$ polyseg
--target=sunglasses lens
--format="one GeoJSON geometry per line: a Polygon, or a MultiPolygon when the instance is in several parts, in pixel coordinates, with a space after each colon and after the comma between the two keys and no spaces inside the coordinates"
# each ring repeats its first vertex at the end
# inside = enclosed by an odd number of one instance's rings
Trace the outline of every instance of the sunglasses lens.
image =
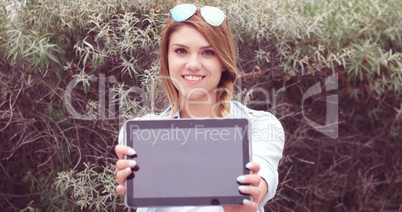
{"type": "Polygon", "coordinates": [[[182,21],[186,20],[192,16],[195,12],[196,11],[196,7],[194,5],[188,4],[182,4],[173,8],[171,11],[172,16],[173,20],[178,21],[182,21]]]}
{"type": "Polygon", "coordinates": [[[224,12],[215,7],[205,6],[201,8],[201,14],[205,21],[211,25],[213,26],[217,26],[221,25],[225,18],[224,12]]]}

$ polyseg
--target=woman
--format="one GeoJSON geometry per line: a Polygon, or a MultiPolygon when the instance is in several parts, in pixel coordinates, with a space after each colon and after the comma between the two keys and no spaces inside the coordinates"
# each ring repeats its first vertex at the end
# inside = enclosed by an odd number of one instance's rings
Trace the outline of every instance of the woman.
{"type": "MultiPolygon", "coordinates": [[[[222,11],[214,7],[184,4],[176,6],[172,10],[162,34],[161,51],[161,65],[160,74],[165,92],[170,100],[170,107],[159,116],[149,115],[142,117],[142,119],[187,118],[212,118],[216,117],[237,118],[248,118],[252,126],[251,134],[252,140],[252,162],[248,163],[247,167],[253,174],[244,175],[232,180],[236,180],[241,184],[250,184],[238,187],[241,193],[253,195],[253,202],[244,199],[242,206],[224,207],[219,206],[199,207],[183,207],[148,209],[140,208],[136,211],[230,211],[251,211],[262,210],[265,203],[274,196],[278,182],[277,166],[281,157],[284,143],[284,133],[280,122],[271,114],[267,112],[251,110],[238,102],[230,101],[233,94],[234,83],[237,77],[236,57],[235,50],[229,26],[222,11]]],[[[134,155],[135,151],[128,146],[117,145],[115,149],[119,159],[116,164],[116,177],[119,185],[116,190],[118,194],[124,194],[124,182],[131,170],[136,164],[134,160],[124,160],[124,155],[134,155]]],[[[119,143],[122,143],[123,136],[119,136],[119,143]]]]}

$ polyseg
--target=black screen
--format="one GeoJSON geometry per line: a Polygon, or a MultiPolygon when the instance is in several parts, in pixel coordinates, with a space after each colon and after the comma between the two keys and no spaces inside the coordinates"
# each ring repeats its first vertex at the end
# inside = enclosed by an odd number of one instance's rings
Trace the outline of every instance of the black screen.
{"type": "Polygon", "coordinates": [[[127,123],[126,143],[136,149],[137,154],[134,158],[137,162],[137,167],[127,181],[127,193],[133,196],[126,200],[138,206],[177,205],[200,205],[223,204],[231,199],[235,202],[227,204],[239,204],[246,196],[239,193],[236,178],[241,175],[249,173],[244,167],[249,160],[248,121],[244,119],[231,119],[209,120],[169,120],[133,121],[127,123]],[[194,203],[197,199],[201,203],[194,203]]]}

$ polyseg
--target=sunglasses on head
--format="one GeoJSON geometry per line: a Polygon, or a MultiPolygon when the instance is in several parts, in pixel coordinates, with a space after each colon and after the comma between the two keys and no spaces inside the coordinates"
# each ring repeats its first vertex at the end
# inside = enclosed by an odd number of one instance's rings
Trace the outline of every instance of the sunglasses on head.
{"type": "MultiPolygon", "coordinates": [[[[220,26],[224,20],[225,19],[225,15],[223,11],[215,7],[207,6],[205,6],[201,8],[201,15],[205,21],[209,24],[213,26],[220,26]]],[[[176,22],[184,21],[188,19],[195,14],[197,8],[195,5],[189,4],[182,4],[174,7],[171,11],[172,16],[173,20],[178,21],[176,22]]]]}

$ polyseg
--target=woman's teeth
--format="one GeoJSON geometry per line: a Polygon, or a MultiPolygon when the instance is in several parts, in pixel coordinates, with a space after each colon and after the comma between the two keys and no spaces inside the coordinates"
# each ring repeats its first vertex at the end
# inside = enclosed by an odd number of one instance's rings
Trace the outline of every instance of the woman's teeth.
{"type": "Polygon", "coordinates": [[[184,76],[185,79],[191,81],[199,81],[203,78],[200,76],[184,76]]]}

